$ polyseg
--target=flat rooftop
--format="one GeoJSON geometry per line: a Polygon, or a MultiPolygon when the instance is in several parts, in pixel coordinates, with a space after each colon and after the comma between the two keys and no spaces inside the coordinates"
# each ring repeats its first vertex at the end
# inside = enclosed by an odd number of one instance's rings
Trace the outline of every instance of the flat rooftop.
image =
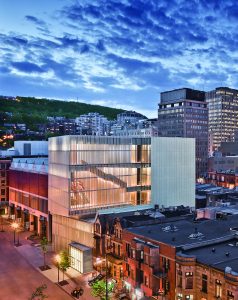
{"type": "Polygon", "coordinates": [[[184,219],[175,220],[173,221],[168,219],[168,221],[164,220],[163,223],[151,225],[134,227],[127,228],[126,230],[133,233],[137,235],[141,238],[145,237],[149,239],[167,244],[177,248],[185,246],[194,246],[206,244],[210,241],[219,242],[219,240],[225,237],[234,237],[235,232],[230,230],[230,228],[235,228],[238,224],[238,215],[228,216],[226,220],[212,220],[194,221],[192,217],[184,219]]]}
{"type": "Polygon", "coordinates": [[[231,239],[228,241],[213,245],[206,246],[181,252],[182,253],[177,253],[179,254],[183,253],[183,254],[191,256],[195,256],[198,262],[209,265],[210,266],[218,269],[224,271],[226,267],[231,267],[233,272],[234,271],[238,273],[238,236],[237,238],[231,239]]]}

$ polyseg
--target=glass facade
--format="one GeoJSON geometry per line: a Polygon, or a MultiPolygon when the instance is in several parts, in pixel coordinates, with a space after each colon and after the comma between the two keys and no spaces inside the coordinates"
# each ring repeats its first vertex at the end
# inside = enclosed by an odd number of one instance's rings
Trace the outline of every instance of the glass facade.
{"type": "Polygon", "coordinates": [[[150,174],[150,138],[133,138],[111,137],[81,136],[65,136],[50,139],[49,146],[49,194],[52,204],[51,210],[53,213],[76,214],[85,209],[97,209],[105,207],[125,205],[128,204],[146,204],[150,202],[150,187],[151,183],[150,174]]]}
{"type": "Polygon", "coordinates": [[[209,147],[211,152],[218,149],[222,142],[235,142],[235,136],[237,132],[238,122],[238,90],[227,88],[216,88],[218,89],[206,93],[206,100],[208,104],[209,112],[209,140],[210,144],[209,147]]]}

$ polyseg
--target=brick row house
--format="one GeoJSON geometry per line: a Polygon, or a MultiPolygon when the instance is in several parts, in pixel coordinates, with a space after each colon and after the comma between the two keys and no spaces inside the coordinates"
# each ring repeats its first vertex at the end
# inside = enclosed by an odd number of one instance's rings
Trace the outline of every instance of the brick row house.
{"type": "Polygon", "coordinates": [[[213,299],[238,300],[238,239],[236,238],[237,216],[230,216],[222,220],[207,220],[199,221],[190,216],[186,217],[181,216],[177,218],[161,218],[150,220],[151,216],[142,215],[138,216],[116,216],[111,215],[98,217],[95,224],[95,255],[95,262],[99,261],[99,257],[105,258],[106,248],[111,277],[115,279],[119,285],[125,287],[133,300],[146,299],[157,299],[161,300],[180,299],[194,300],[199,299],[206,300],[213,299]]]}

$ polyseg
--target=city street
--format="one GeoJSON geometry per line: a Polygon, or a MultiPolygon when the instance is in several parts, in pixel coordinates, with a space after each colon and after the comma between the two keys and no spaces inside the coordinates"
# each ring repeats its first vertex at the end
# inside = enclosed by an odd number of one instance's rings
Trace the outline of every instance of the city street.
{"type": "Polygon", "coordinates": [[[73,299],[67,293],[60,288],[54,283],[49,280],[39,272],[22,257],[13,245],[13,241],[12,239],[13,233],[4,232],[0,232],[0,300],[28,300],[36,288],[43,284],[47,284],[47,289],[45,294],[49,296],[48,299],[53,299],[62,300],[73,299]]]}
{"type": "Polygon", "coordinates": [[[91,274],[86,275],[82,275],[70,267],[65,274],[65,278],[69,284],[60,287],[57,285],[59,273],[59,280],[62,281],[62,271],[58,273],[58,269],[54,264],[55,253],[49,251],[46,255],[46,263],[50,266],[50,270],[42,271],[38,268],[43,265],[43,257],[39,245],[26,238],[30,235],[30,232],[21,232],[19,236],[16,234],[16,243],[19,237],[20,245],[19,247],[14,247],[13,237],[14,237],[12,228],[6,224],[3,227],[5,231],[0,233],[0,300],[28,300],[36,289],[38,287],[44,284],[48,285],[45,294],[49,297],[46,299],[55,299],[59,300],[76,299],[70,295],[74,288],[77,287],[83,288],[84,292],[80,299],[83,300],[97,300],[91,294],[91,289],[87,284],[88,278],[92,276],[91,274]]]}

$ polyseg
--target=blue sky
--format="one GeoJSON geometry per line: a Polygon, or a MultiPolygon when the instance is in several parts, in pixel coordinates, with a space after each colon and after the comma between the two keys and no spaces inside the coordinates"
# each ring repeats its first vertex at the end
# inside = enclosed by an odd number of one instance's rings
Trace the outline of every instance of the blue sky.
{"type": "Polygon", "coordinates": [[[160,91],[183,87],[188,87],[205,90],[209,90],[221,85],[238,88],[237,64],[238,60],[238,2],[234,0],[124,0],[120,1],[112,0],[80,0],[76,1],[56,0],[43,0],[39,1],[27,0],[0,0],[0,95],[19,95],[83,101],[89,103],[136,110],[150,117],[155,117],[160,91]]]}

